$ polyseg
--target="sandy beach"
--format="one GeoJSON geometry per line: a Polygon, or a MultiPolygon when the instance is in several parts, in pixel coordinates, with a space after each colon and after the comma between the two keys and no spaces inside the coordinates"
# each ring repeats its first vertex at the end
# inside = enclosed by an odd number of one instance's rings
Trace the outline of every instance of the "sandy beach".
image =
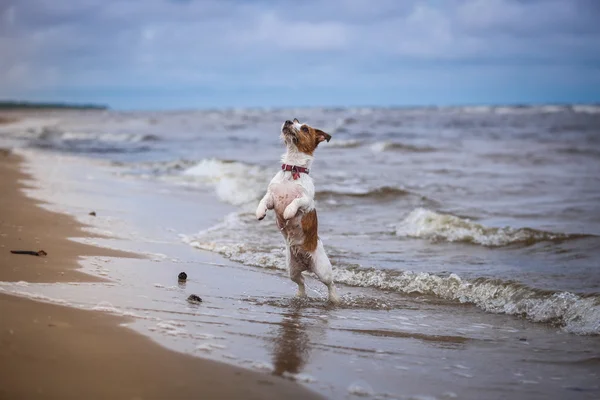
{"type": "MultiPolygon", "coordinates": [[[[84,399],[221,399],[244,399],[319,398],[315,394],[288,380],[178,353],[165,349],[147,338],[119,325],[128,320],[95,311],[86,311],[0,294],[0,399],[84,399]]],[[[51,212],[38,207],[36,202],[22,195],[20,181],[28,178],[20,169],[20,158],[4,150],[0,154],[0,185],[2,192],[0,199],[0,282],[94,282],[100,279],[77,271],[80,256],[135,257],[134,254],[105,249],[75,242],[66,238],[86,236],[80,225],[71,217],[51,212]],[[11,254],[8,250],[36,250],[43,249],[49,254],[44,257],[11,254]]]]}

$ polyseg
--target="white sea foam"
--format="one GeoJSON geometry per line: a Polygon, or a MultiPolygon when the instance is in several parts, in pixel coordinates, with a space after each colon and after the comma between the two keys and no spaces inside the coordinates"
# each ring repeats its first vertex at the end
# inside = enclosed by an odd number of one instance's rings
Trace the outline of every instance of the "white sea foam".
{"type": "Polygon", "coordinates": [[[292,379],[299,382],[310,383],[312,383],[317,382],[316,378],[311,375],[302,373],[294,374],[288,372],[284,372],[281,376],[292,379]]]}
{"type": "Polygon", "coordinates": [[[573,105],[572,108],[574,112],[590,114],[600,114],[600,105],[594,104],[587,105],[583,104],[581,105],[573,105]]]}
{"type": "MultiPolygon", "coordinates": [[[[569,332],[584,334],[600,334],[600,296],[583,296],[566,292],[540,291],[520,284],[490,279],[479,279],[465,280],[455,274],[448,276],[440,276],[424,272],[384,270],[347,267],[339,265],[333,270],[335,281],[352,286],[374,288],[408,294],[415,293],[430,295],[456,302],[473,304],[488,312],[522,316],[532,321],[552,323],[562,327],[569,332]]],[[[253,225],[254,235],[247,235],[249,223],[255,222],[254,216],[249,213],[231,213],[222,223],[193,235],[181,235],[183,241],[194,247],[219,253],[232,260],[252,266],[285,270],[285,257],[281,240],[277,232],[273,232],[271,221],[253,225]]],[[[460,225],[465,224],[464,232],[449,234],[444,230],[446,237],[473,238],[476,231],[478,240],[483,243],[499,243],[509,243],[520,238],[519,234],[511,236],[506,231],[499,234],[493,230],[491,236],[487,236],[468,222],[457,217],[450,216],[451,225],[456,218],[460,225]]],[[[434,220],[442,214],[432,213],[434,220]]],[[[329,248],[330,254],[335,254],[335,249],[329,248]]]]}
{"type": "Polygon", "coordinates": [[[115,314],[119,314],[121,311],[111,304],[110,302],[106,301],[102,301],[96,305],[92,307],[92,310],[106,312],[115,314]]]}
{"type": "Polygon", "coordinates": [[[568,111],[568,107],[567,106],[559,105],[543,105],[541,106],[535,107],[533,108],[542,113],[555,113],[568,111]]]}
{"type": "Polygon", "coordinates": [[[47,130],[46,136],[41,135],[42,138],[55,136],[57,139],[75,141],[88,141],[92,140],[102,142],[125,142],[136,143],[146,141],[151,141],[158,140],[156,136],[147,134],[133,133],[98,132],[91,132],[71,131],[59,132],[50,134],[47,130]]]}
{"type": "Polygon", "coordinates": [[[273,365],[271,363],[259,361],[252,361],[250,365],[250,367],[258,370],[265,371],[273,371],[274,369],[273,365]]]}
{"type": "Polygon", "coordinates": [[[209,343],[205,343],[205,344],[196,345],[195,350],[200,351],[211,352],[213,349],[209,343]]]}
{"type": "Polygon", "coordinates": [[[368,382],[363,380],[359,380],[350,384],[347,389],[349,393],[358,396],[369,397],[374,395],[375,393],[373,389],[368,382]]]}
{"type": "Polygon", "coordinates": [[[227,346],[221,344],[211,343],[203,343],[201,344],[196,346],[195,349],[201,351],[211,352],[213,350],[217,349],[222,350],[227,348],[227,346]]]}
{"type": "Polygon", "coordinates": [[[471,106],[457,107],[456,110],[461,113],[480,114],[485,114],[489,113],[493,111],[493,107],[491,106],[484,105],[481,105],[477,106],[471,106]]]}
{"type": "Polygon", "coordinates": [[[565,240],[571,238],[581,237],[583,235],[570,235],[562,233],[554,233],[525,228],[516,229],[509,227],[487,227],[467,219],[448,214],[443,214],[422,208],[417,208],[408,214],[396,227],[396,236],[422,238],[434,241],[463,242],[492,247],[504,246],[518,243],[529,244],[542,241],[565,240]]]}
{"type": "Polygon", "coordinates": [[[215,188],[216,193],[222,200],[234,205],[241,205],[258,199],[263,193],[268,183],[271,178],[272,172],[257,166],[238,162],[232,162],[213,159],[206,159],[191,167],[184,170],[183,175],[186,179],[209,185],[215,188]]]}
{"type": "Polygon", "coordinates": [[[165,322],[160,322],[156,324],[156,328],[168,335],[175,336],[183,336],[187,335],[187,331],[180,326],[185,326],[184,324],[178,323],[174,321],[163,321],[165,322]]]}
{"type": "Polygon", "coordinates": [[[541,111],[536,107],[530,107],[508,106],[496,106],[492,109],[494,113],[500,115],[514,115],[529,114],[538,113],[541,111]]]}
{"type": "Polygon", "coordinates": [[[17,296],[26,298],[47,303],[57,304],[62,305],[70,305],[66,300],[54,298],[45,295],[40,293],[35,293],[23,291],[16,290],[12,290],[10,293],[17,296]]]}
{"type": "Polygon", "coordinates": [[[600,334],[600,296],[582,296],[567,292],[553,292],[536,290],[521,284],[481,278],[465,281],[455,274],[445,277],[423,272],[352,269],[337,268],[333,271],[335,281],[352,286],[371,287],[404,293],[416,293],[430,295],[462,303],[471,303],[488,312],[522,316],[532,321],[551,323],[561,326],[569,332],[581,334],[600,334]]]}
{"type": "Polygon", "coordinates": [[[105,312],[115,315],[130,317],[138,319],[151,319],[146,316],[142,316],[133,312],[120,309],[114,306],[110,302],[106,301],[102,301],[96,305],[89,308],[94,311],[98,311],[105,312]]]}
{"type": "Polygon", "coordinates": [[[283,247],[277,232],[273,232],[273,225],[270,214],[261,224],[256,224],[255,216],[250,213],[234,213],[226,215],[223,222],[205,230],[201,231],[194,235],[180,235],[182,241],[196,248],[219,253],[232,260],[249,265],[267,268],[285,269],[285,259],[283,247]],[[247,236],[248,227],[253,222],[253,236],[247,236]]]}

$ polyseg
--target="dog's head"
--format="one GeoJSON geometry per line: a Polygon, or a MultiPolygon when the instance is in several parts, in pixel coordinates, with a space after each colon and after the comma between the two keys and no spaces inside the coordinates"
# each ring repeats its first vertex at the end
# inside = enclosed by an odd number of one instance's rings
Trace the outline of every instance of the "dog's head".
{"type": "Polygon", "coordinates": [[[321,130],[312,127],[306,124],[301,124],[296,118],[292,121],[288,120],[282,125],[281,136],[288,147],[292,147],[305,154],[312,155],[317,146],[323,141],[329,142],[331,136],[321,130]]]}

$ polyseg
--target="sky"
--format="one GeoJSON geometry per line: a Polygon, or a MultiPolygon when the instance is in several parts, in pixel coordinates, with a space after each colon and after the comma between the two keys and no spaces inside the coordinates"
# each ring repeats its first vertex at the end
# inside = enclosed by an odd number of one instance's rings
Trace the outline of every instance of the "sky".
{"type": "Polygon", "coordinates": [[[600,0],[247,0],[0,0],[0,99],[103,103],[117,109],[171,109],[257,107],[386,106],[539,103],[600,103],[600,0]]]}

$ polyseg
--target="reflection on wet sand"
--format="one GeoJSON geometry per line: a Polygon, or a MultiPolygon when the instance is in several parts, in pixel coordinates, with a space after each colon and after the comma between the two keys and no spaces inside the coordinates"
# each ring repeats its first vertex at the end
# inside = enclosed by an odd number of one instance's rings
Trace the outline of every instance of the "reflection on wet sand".
{"type": "MultiPolygon", "coordinates": [[[[296,374],[302,371],[309,358],[311,349],[310,336],[309,332],[315,328],[315,324],[324,323],[324,319],[318,322],[313,319],[307,320],[303,312],[303,308],[301,304],[292,304],[287,312],[282,313],[283,318],[275,334],[273,350],[273,363],[275,375],[282,375],[286,373],[296,374]]],[[[324,331],[325,327],[320,327],[323,329],[318,329],[324,331]]]]}

